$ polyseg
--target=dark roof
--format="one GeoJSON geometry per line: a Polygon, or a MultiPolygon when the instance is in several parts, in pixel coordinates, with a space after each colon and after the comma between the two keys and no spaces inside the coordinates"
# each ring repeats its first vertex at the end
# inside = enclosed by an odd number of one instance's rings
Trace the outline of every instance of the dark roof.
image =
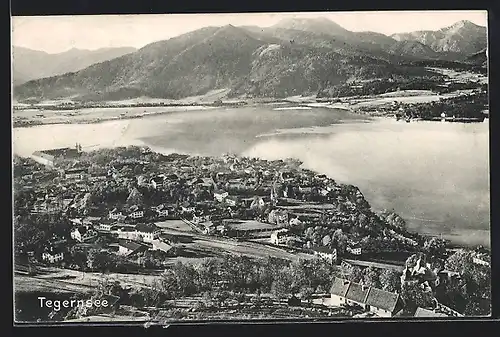
{"type": "Polygon", "coordinates": [[[312,248],[314,252],[315,251],[324,253],[333,254],[334,250],[334,249],[328,247],[322,246],[320,247],[316,247],[312,248]]]}
{"type": "Polygon", "coordinates": [[[153,224],[139,224],[135,227],[137,231],[141,232],[152,233],[155,231],[160,230],[158,229],[160,228],[153,224]]]}
{"type": "Polygon", "coordinates": [[[395,309],[398,302],[399,296],[398,294],[371,287],[369,291],[368,295],[366,299],[366,304],[377,308],[386,310],[393,313],[395,309]]]}
{"type": "Polygon", "coordinates": [[[87,231],[87,227],[86,227],[82,225],[83,226],[79,226],[78,228],[78,232],[82,235],[86,233],[87,231]]]}
{"type": "Polygon", "coordinates": [[[65,170],[66,175],[68,173],[76,173],[85,172],[88,170],[85,168],[73,168],[65,170]]]}
{"type": "Polygon", "coordinates": [[[111,230],[121,230],[123,232],[130,232],[135,231],[136,226],[132,225],[118,224],[111,227],[111,230]]]}
{"type": "Polygon", "coordinates": [[[33,156],[37,156],[48,160],[54,160],[54,156],[51,155],[40,151],[37,151],[33,153],[33,156]]]}
{"type": "Polygon", "coordinates": [[[163,177],[157,176],[152,178],[151,177],[151,181],[154,181],[156,183],[163,183],[164,179],[163,177]]]}
{"type": "Polygon", "coordinates": [[[143,210],[141,206],[135,205],[134,205],[130,207],[129,210],[131,212],[141,211],[143,210]]]}
{"type": "Polygon", "coordinates": [[[67,147],[63,148],[51,149],[40,151],[41,152],[51,155],[63,155],[67,153],[68,151],[72,150],[76,151],[76,149],[72,149],[67,147]]]}
{"type": "Polygon", "coordinates": [[[426,309],[419,307],[418,307],[414,315],[414,317],[448,317],[446,314],[435,312],[431,310],[426,309]]]}
{"type": "Polygon", "coordinates": [[[345,297],[350,284],[350,281],[340,278],[335,278],[332,285],[331,290],[330,288],[330,293],[338,296],[345,297]]]}
{"type": "Polygon", "coordinates": [[[128,241],[121,241],[120,240],[119,245],[133,251],[135,251],[139,249],[144,246],[137,243],[128,241]]]}
{"type": "Polygon", "coordinates": [[[357,301],[355,302],[361,303],[365,303],[366,298],[368,294],[370,287],[361,285],[357,283],[351,282],[345,297],[350,300],[357,301]]]}
{"type": "Polygon", "coordinates": [[[76,149],[70,148],[60,148],[56,149],[50,149],[41,151],[37,151],[32,154],[38,156],[48,159],[53,160],[55,156],[56,157],[63,156],[74,156],[79,154],[79,153],[76,149]]]}

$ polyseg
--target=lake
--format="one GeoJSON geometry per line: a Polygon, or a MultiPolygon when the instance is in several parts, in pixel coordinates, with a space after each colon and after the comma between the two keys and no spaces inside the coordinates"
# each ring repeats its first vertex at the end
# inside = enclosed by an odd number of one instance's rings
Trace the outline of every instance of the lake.
{"type": "Polygon", "coordinates": [[[112,121],[95,124],[42,125],[28,128],[15,128],[13,133],[14,151],[20,155],[30,155],[33,151],[57,147],[73,146],[78,141],[84,150],[121,145],[148,145],[153,150],[165,153],[174,152],[204,155],[219,155],[228,152],[267,159],[296,158],[304,162],[304,167],[326,174],[338,181],[358,186],[375,210],[393,209],[407,221],[410,228],[423,233],[436,234],[461,244],[490,246],[489,153],[489,123],[397,122],[393,119],[369,118],[352,114],[347,111],[323,108],[275,110],[272,106],[225,108],[202,111],[185,111],[151,116],[139,119],[112,121]]]}

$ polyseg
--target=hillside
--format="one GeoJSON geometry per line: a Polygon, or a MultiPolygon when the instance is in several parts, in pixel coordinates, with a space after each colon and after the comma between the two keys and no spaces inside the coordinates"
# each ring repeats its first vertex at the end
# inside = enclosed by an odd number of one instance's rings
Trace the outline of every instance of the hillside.
{"type": "Polygon", "coordinates": [[[404,40],[402,41],[396,41],[390,48],[391,53],[396,55],[410,57],[418,59],[432,59],[439,58],[440,54],[436,52],[429,47],[417,41],[404,40]]]}
{"type": "Polygon", "coordinates": [[[13,64],[13,75],[14,85],[18,85],[26,82],[30,80],[59,75],[69,72],[74,72],[85,68],[93,64],[112,59],[135,51],[137,49],[131,47],[115,48],[104,48],[96,50],[88,50],[72,49],[63,53],[53,54],[14,46],[12,50],[13,64]]]}
{"type": "Polygon", "coordinates": [[[487,66],[487,53],[486,48],[479,52],[469,56],[466,61],[470,63],[471,63],[485,67],[487,66]]]}
{"type": "Polygon", "coordinates": [[[436,31],[418,31],[406,33],[394,34],[391,37],[399,41],[417,41],[428,46],[436,52],[452,52],[470,55],[478,52],[487,47],[487,31],[486,27],[476,25],[470,21],[464,20],[456,23],[455,24],[436,31]]]}
{"type": "Polygon", "coordinates": [[[443,53],[434,51],[429,47],[417,41],[397,41],[382,34],[370,32],[351,32],[326,19],[288,19],[270,27],[263,28],[253,26],[237,27],[230,25],[222,27],[207,27],[163,41],[152,43],[132,53],[93,65],[77,72],[31,81],[15,87],[15,98],[19,100],[32,99],[53,99],[71,97],[75,100],[94,101],[121,100],[142,97],[177,99],[190,96],[202,95],[212,90],[229,89],[229,96],[285,97],[289,95],[314,94],[347,82],[396,77],[420,77],[429,75],[421,66],[402,67],[411,60],[446,59],[453,56],[453,52],[443,53]]]}

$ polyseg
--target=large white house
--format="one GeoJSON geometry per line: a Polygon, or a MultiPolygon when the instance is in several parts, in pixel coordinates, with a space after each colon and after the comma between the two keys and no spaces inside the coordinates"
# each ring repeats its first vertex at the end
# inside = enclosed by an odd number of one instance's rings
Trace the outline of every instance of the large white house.
{"type": "Polygon", "coordinates": [[[138,224],[137,226],[131,227],[118,228],[117,230],[114,230],[111,232],[118,236],[119,239],[131,240],[135,241],[146,242],[152,243],[151,242],[156,239],[160,236],[161,232],[160,228],[153,224],[138,224]]]}
{"type": "Polygon", "coordinates": [[[50,249],[52,250],[48,250],[42,253],[42,260],[50,263],[54,263],[62,261],[64,258],[64,254],[62,250],[50,249]]]}

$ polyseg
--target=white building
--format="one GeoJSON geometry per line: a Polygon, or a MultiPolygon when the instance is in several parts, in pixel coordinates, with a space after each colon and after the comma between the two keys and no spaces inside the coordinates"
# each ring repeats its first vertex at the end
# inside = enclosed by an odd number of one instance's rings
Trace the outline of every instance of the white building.
{"type": "Polygon", "coordinates": [[[158,217],[167,217],[169,214],[169,212],[167,208],[162,204],[154,208],[154,210],[156,213],[158,217]]]}
{"type": "Polygon", "coordinates": [[[82,226],[73,230],[72,230],[70,235],[72,239],[73,239],[80,242],[86,242],[98,236],[98,233],[94,230],[93,229],[82,226]]]}
{"type": "Polygon", "coordinates": [[[48,251],[42,253],[42,260],[50,263],[54,263],[62,261],[64,259],[64,255],[62,251],[61,252],[57,252],[53,251],[52,252],[48,251]]]}
{"type": "Polygon", "coordinates": [[[154,189],[158,189],[164,186],[164,177],[158,176],[156,177],[155,177],[150,180],[150,184],[154,189]]]}
{"type": "Polygon", "coordinates": [[[122,220],[126,217],[122,214],[124,213],[116,208],[113,209],[113,210],[108,213],[108,218],[114,220],[122,220]]]}
{"type": "Polygon", "coordinates": [[[161,232],[160,228],[153,224],[138,224],[137,226],[128,228],[126,227],[122,228],[112,231],[120,239],[130,240],[142,242],[147,242],[151,243],[152,241],[156,239],[160,236],[161,232]]]}
{"type": "Polygon", "coordinates": [[[346,249],[348,252],[354,255],[361,255],[362,251],[361,247],[360,246],[356,246],[350,247],[349,245],[346,249]]]}
{"type": "Polygon", "coordinates": [[[229,196],[229,193],[224,191],[218,191],[214,192],[214,197],[217,201],[222,202],[229,196]]]}
{"type": "Polygon", "coordinates": [[[278,245],[285,244],[287,239],[288,239],[288,230],[284,229],[275,231],[271,234],[270,241],[273,244],[278,245]]]}
{"type": "Polygon", "coordinates": [[[332,249],[325,247],[314,248],[313,251],[314,255],[328,261],[333,262],[337,261],[337,252],[336,248],[332,249]]]}
{"type": "Polygon", "coordinates": [[[137,206],[132,206],[129,211],[128,217],[133,219],[137,219],[145,217],[144,216],[144,210],[137,206]]]}
{"type": "Polygon", "coordinates": [[[166,253],[167,253],[174,247],[160,240],[157,239],[152,241],[152,249],[155,250],[160,250],[166,253]]]}
{"type": "Polygon", "coordinates": [[[98,228],[97,226],[98,230],[105,231],[111,231],[112,227],[116,224],[108,223],[99,223],[98,228]]]}

